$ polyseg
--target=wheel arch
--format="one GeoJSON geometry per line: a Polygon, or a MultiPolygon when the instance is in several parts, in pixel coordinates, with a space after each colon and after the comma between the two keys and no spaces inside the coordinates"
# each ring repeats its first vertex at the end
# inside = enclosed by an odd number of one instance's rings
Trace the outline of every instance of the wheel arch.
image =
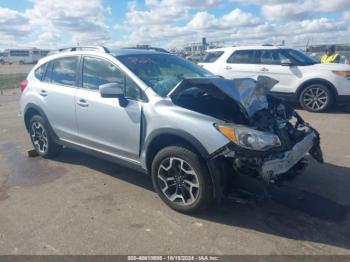
{"type": "Polygon", "coordinates": [[[190,134],[184,131],[180,130],[169,129],[165,128],[156,131],[150,135],[145,144],[143,153],[145,157],[145,163],[147,172],[150,173],[151,169],[152,162],[155,156],[161,149],[171,145],[185,145],[191,149],[198,154],[203,161],[203,163],[208,170],[211,180],[213,184],[213,196],[216,201],[220,203],[223,193],[223,180],[225,180],[224,173],[218,172],[218,168],[215,166],[217,163],[211,159],[211,155],[209,153],[201,143],[194,137],[190,134]]]}
{"type": "Polygon", "coordinates": [[[330,90],[332,93],[334,100],[338,95],[338,93],[334,85],[329,81],[325,79],[319,78],[314,78],[307,80],[300,84],[296,92],[296,97],[299,101],[299,98],[302,92],[306,87],[311,85],[314,84],[323,84],[327,86],[330,90]]]}
{"type": "Polygon", "coordinates": [[[190,134],[184,131],[180,130],[176,130],[167,128],[162,128],[164,129],[159,129],[150,134],[144,145],[144,149],[145,163],[147,171],[150,172],[151,168],[152,162],[156,154],[163,148],[167,147],[167,146],[183,144],[190,147],[190,149],[194,150],[203,160],[207,160],[209,157],[209,153],[201,143],[194,137],[190,134]]]}
{"type": "Polygon", "coordinates": [[[48,125],[49,131],[52,135],[55,141],[59,140],[58,139],[58,137],[53,130],[51,125],[46,115],[42,109],[38,106],[34,104],[30,103],[28,104],[27,104],[24,110],[24,120],[25,126],[28,132],[29,132],[29,126],[31,118],[35,115],[40,115],[44,120],[47,125],[48,125]]]}

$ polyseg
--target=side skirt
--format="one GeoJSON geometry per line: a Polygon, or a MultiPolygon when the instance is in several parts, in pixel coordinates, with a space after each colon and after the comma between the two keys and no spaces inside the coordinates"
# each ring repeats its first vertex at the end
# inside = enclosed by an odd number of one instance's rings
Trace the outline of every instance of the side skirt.
{"type": "Polygon", "coordinates": [[[68,148],[88,154],[107,161],[115,163],[134,170],[138,172],[145,173],[146,175],[147,171],[143,168],[142,169],[141,163],[137,161],[106,152],[98,150],[79,144],[70,141],[59,139],[57,143],[68,148]]]}

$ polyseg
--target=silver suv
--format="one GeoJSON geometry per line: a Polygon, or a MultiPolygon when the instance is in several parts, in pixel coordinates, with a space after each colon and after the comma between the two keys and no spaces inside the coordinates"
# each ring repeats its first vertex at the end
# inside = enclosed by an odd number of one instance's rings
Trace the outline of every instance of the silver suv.
{"type": "Polygon", "coordinates": [[[278,182],[298,169],[308,151],[317,161],[323,161],[319,143],[319,134],[311,127],[292,109],[275,97],[265,94],[278,82],[268,77],[248,78],[228,80],[216,76],[190,62],[171,54],[147,50],[121,49],[111,52],[104,47],[68,48],[40,60],[20,86],[23,92],[21,98],[21,111],[33,145],[38,154],[46,158],[55,157],[65,146],[109,159],[152,175],[153,186],[162,200],[173,209],[183,212],[192,212],[207,207],[215,201],[219,201],[231,189],[236,177],[243,176],[266,183],[278,182]]]}

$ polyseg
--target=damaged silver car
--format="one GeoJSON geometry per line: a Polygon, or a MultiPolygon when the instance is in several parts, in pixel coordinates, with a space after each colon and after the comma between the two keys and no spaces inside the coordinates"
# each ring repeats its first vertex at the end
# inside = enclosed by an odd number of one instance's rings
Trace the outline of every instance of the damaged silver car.
{"type": "Polygon", "coordinates": [[[111,52],[105,48],[67,50],[40,60],[21,85],[22,90],[21,105],[25,123],[34,147],[39,155],[47,158],[56,156],[64,146],[69,147],[117,162],[147,173],[151,174],[154,187],[162,200],[173,209],[183,212],[197,211],[221,200],[235,185],[235,176],[248,177],[265,184],[276,183],[292,176],[305,166],[304,158],[308,154],[323,163],[319,133],[304,121],[296,112],[281,100],[267,93],[277,82],[273,78],[262,77],[228,80],[215,76],[192,63],[173,55],[154,51],[121,49],[111,52]]]}

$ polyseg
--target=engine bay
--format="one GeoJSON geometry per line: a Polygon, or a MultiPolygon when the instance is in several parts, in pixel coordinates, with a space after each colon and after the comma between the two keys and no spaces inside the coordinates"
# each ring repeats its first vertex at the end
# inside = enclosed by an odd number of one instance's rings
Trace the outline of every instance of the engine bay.
{"type": "MultiPolygon", "coordinates": [[[[225,122],[246,126],[252,129],[276,135],[280,141],[280,146],[263,152],[246,149],[239,147],[232,143],[218,156],[223,156],[230,161],[233,169],[240,173],[261,178],[267,182],[276,181],[281,175],[277,168],[272,165],[273,161],[279,164],[288,161],[293,163],[293,169],[299,169],[305,167],[304,154],[306,153],[299,149],[301,147],[308,151],[310,155],[318,161],[323,162],[322,152],[320,148],[320,137],[318,132],[302,119],[296,111],[283,101],[267,93],[271,88],[271,80],[263,78],[260,82],[253,79],[239,79],[234,82],[231,81],[231,90],[226,84],[228,80],[221,80],[218,85],[216,81],[191,80],[180,83],[178,88],[171,96],[173,103],[184,108],[217,118],[225,122]],[[271,166],[273,171],[266,171],[266,162],[271,166]],[[310,148],[303,146],[303,143],[311,144],[310,148]],[[294,156],[288,156],[289,152],[293,152],[294,156]],[[243,88],[248,85],[248,90],[243,88]],[[265,85],[269,83],[269,88],[265,85]],[[298,155],[302,155],[299,160],[298,155]]],[[[272,85],[276,83],[272,81],[272,85]]]]}

